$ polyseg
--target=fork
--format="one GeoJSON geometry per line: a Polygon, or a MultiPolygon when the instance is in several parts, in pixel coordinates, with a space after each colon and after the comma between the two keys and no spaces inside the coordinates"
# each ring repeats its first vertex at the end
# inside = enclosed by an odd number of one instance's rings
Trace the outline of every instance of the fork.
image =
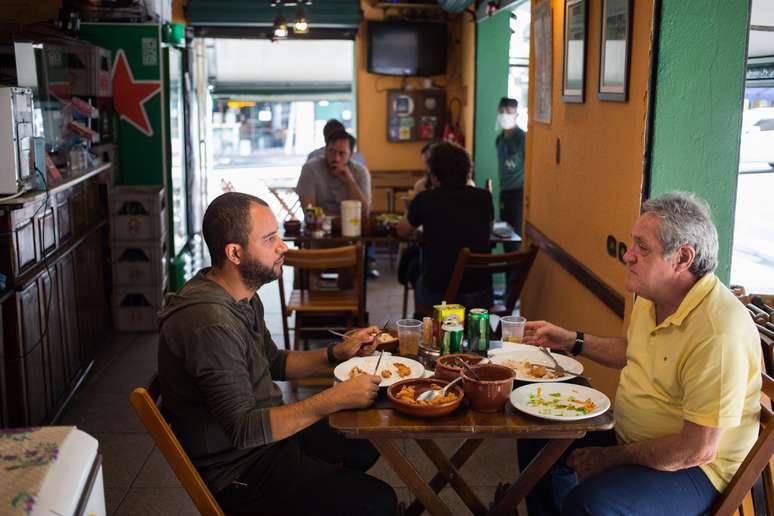
{"type": "Polygon", "coordinates": [[[539,350],[549,358],[554,365],[554,370],[559,374],[563,376],[567,375],[568,373],[557,361],[554,357],[550,352],[550,351],[543,347],[538,347],[539,350]]]}

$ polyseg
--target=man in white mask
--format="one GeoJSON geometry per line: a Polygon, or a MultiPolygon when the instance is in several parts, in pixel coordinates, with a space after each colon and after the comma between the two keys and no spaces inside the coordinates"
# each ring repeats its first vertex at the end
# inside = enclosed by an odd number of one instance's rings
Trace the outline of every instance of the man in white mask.
{"type": "MultiPolygon", "coordinates": [[[[496,139],[496,146],[498,158],[500,192],[499,196],[500,206],[500,218],[512,225],[517,233],[522,234],[523,208],[524,173],[525,132],[516,124],[518,103],[516,99],[504,97],[500,100],[498,108],[497,125],[500,132],[496,139]]],[[[506,244],[506,251],[513,251],[518,249],[518,244],[506,244]]]]}

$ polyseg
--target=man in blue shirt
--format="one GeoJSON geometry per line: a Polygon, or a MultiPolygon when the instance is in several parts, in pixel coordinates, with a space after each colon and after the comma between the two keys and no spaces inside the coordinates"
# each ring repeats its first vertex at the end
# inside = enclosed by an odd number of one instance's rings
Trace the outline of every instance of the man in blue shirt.
{"type": "MultiPolygon", "coordinates": [[[[502,97],[498,109],[497,124],[501,131],[496,140],[496,146],[498,159],[500,194],[500,218],[510,224],[518,234],[522,234],[524,181],[524,154],[526,139],[526,133],[516,124],[518,103],[516,99],[502,97]]],[[[518,248],[518,244],[510,244],[513,248],[506,247],[506,251],[513,251],[518,248]]]]}

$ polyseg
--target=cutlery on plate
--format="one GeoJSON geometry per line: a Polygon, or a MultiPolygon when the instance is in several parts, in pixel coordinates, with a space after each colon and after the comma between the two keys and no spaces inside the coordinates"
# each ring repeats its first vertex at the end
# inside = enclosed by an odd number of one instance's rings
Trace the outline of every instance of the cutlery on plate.
{"type": "Polygon", "coordinates": [[[567,372],[556,360],[549,350],[543,347],[537,347],[541,352],[549,358],[554,365],[554,370],[558,373],[562,375],[568,374],[567,372]]]}
{"type": "Polygon", "coordinates": [[[376,376],[378,372],[378,367],[379,369],[380,362],[384,353],[384,351],[382,350],[379,355],[373,375],[376,376]]]}

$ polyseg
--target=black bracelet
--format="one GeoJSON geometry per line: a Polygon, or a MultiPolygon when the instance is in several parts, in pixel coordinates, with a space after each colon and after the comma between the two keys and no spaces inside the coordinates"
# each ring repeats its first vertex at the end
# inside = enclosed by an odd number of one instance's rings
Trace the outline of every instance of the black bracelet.
{"type": "Polygon", "coordinates": [[[571,353],[574,357],[582,353],[584,344],[585,336],[583,332],[577,331],[576,334],[576,339],[573,347],[572,348],[571,353]]]}
{"type": "Polygon", "coordinates": [[[327,351],[326,351],[328,363],[333,366],[338,365],[341,361],[337,360],[334,354],[334,347],[336,344],[335,342],[331,342],[327,347],[327,351]]]}

